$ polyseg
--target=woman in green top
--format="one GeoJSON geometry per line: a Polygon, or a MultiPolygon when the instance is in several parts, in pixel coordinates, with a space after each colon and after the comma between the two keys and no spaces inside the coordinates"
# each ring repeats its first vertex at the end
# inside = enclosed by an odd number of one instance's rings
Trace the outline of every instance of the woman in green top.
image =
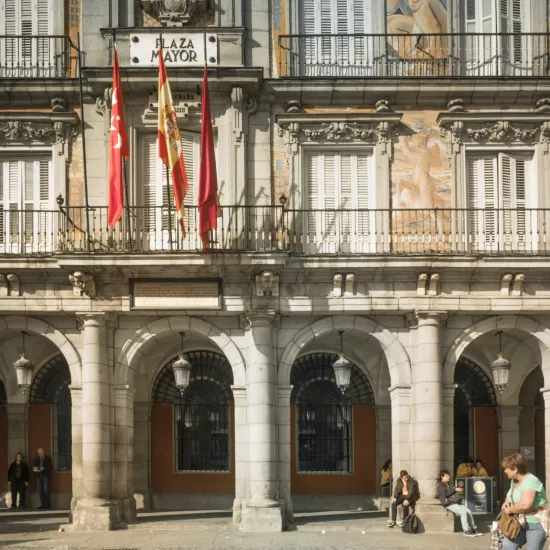
{"type": "Polygon", "coordinates": [[[502,508],[502,512],[509,515],[514,514],[524,515],[526,521],[522,523],[523,527],[517,537],[513,541],[504,536],[502,550],[517,550],[527,543],[527,550],[543,550],[546,540],[545,532],[538,518],[534,516],[540,508],[547,505],[546,493],[540,480],[535,476],[527,471],[527,464],[524,457],[519,454],[513,454],[503,459],[502,464],[505,473],[511,481],[511,487],[502,508]]]}

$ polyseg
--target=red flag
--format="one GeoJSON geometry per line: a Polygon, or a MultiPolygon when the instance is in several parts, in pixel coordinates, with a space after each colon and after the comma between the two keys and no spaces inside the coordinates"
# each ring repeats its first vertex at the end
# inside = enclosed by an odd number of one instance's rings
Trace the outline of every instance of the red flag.
{"type": "Polygon", "coordinates": [[[122,165],[122,158],[129,158],[129,146],[127,132],[125,122],[122,89],[116,46],[114,52],[112,95],[111,123],[110,128],[110,157],[109,180],[109,192],[108,223],[112,228],[121,218],[124,206],[124,199],[122,165]]]}
{"type": "Polygon", "coordinates": [[[218,201],[218,189],[213,135],[206,66],[204,70],[202,96],[201,152],[198,191],[199,231],[205,249],[209,249],[209,231],[217,230],[217,218],[220,213],[218,201]]]}
{"type": "Polygon", "coordinates": [[[182,233],[185,237],[184,212],[184,199],[188,191],[188,182],[182,152],[181,139],[164,61],[161,47],[158,54],[159,63],[159,73],[158,102],[159,106],[158,121],[158,155],[171,174],[176,208],[182,233]]]}

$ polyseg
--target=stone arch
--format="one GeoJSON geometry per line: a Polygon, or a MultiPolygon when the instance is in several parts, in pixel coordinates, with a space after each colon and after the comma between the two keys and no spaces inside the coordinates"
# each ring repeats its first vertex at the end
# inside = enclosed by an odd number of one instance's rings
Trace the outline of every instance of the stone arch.
{"type": "Polygon", "coordinates": [[[334,316],[323,318],[309,325],[296,334],[286,347],[284,351],[279,365],[278,378],[278,385],[286,386],[290,384],[290,373],[295,360],[300,354],[303,347],[318,338],[339,330],[343,330],[350,334],[362,335],[362,337],[375,338],[379,343],[385,356],[390,373],[391,384],[394,386],[399,384],[410,385],[411,381],[411,368],[409,356],[395,334],[382,325],[364,317],[351,316],[334,316]]]}
{"type": "Polygon", "coordinates": [[[445,386],[453,383],[455,367],[460,357],[466,348],[476,339],[486,333],[499,330],[509,330],[516,329],[527,333],[535,337],[538,341],[542,360],[547,356],[547,360],[542,362],[543,373],[546,387],[550,385],[550,329],[538,321],[529,317],[514,315],[507,315],[503,316],[491,316],[471,326],[467,329],[457,338],[453,342],[445,358],[443,377],[445,386]]]}
{"type": "Polygon", "coordinates": [[[227,359],[233,370],[234,386],[246,386],[246,380],[245,367],[243,357],[235,344],[228,336],[215,326],[202,319],[186,316],[171,316],[158,319],[138,329],[130,339],[126,342],[117,358],[114,377],[116,385],[128,385],[133,386],[134,373],[136,372],[138,363],[144,356],[144,351],[150,343],[157,342],[162,335],[172,333],[175,338],[179,338],[179,332],[186,332],[196,335],[205,337],[215,345],[227,359]]]}
{"type": "Polygon", "coordinates": [[[6,316],[4,319],[6,329],[12,331],[16,334],[25,331],[39,336],[43,336],[51,342],[58,348],[59,352],[65,359],[69,368],[71,377],[71,384],[75,386],[80,386],[82,382],[81,374],[82,370],[80,356],[73,345],[63,333],[45,321],[31,317],[19,316],[6,316]]]}

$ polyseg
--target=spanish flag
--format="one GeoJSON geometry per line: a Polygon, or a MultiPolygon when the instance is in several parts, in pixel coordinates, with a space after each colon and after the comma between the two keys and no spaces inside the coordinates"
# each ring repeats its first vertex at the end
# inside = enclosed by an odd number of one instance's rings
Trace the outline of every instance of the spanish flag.
{"type": "Polygon", "coordinates": [[[179,221],[183,236],[185,236],[184,215],[184,199],[188,191],[188,184],[182,152],[181,139],[169,84],[163,57],[162,49],[159,49],[159,58],[158,113],[158,155],[171,174],[175,201],[179,221]]]}

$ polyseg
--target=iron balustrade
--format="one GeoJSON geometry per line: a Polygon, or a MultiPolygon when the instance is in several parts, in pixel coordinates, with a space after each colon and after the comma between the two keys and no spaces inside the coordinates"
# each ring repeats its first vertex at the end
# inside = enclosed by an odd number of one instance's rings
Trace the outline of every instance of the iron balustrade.
{"type": "Polygon", "coordinates": [[[279,77],[386,77],[438,77],[539,77],[548,75],[548,56],[550,41],[550,33],[449,33],[445,34],[307,34],[279,35],[278,42],[279,77]]]}
{"type": "MultiPolygon", "coordinates": [[[[472,209],[468,208],[442,209],[289,209],[279,205],[251,206],[222,206],[217,230],[210,233],[210,248],[218,252],[285,252],[299,255],[348,254],[388,255],[550,255],[550,209],[526,208],[472,209]]],[[[40,255],[59,253],[146,253],[201,252],[204,247],[199,233],[197,207],[187,207],[184,220],[185,236],[176,220],[176,211],[172,211],[173,228],[170,233],[168,226],[168,209],[163,206],[130,208],[130,218],[125,214],[122,222],[111,228],[107,225],[107,206],[89,207],[90,233],[86,232],[86,207],[63,207],[58,210],[0,210],[0,254],[17,254],[40,255]]]]}
{"type": "Polygon", "coordinates": [[[74,78],[78,77],[77,68],[77,51],[70,38],[64,35],[37,35],[33,36],[21,35],[1,35],[0,40],[0,78],[74,78]]]}

